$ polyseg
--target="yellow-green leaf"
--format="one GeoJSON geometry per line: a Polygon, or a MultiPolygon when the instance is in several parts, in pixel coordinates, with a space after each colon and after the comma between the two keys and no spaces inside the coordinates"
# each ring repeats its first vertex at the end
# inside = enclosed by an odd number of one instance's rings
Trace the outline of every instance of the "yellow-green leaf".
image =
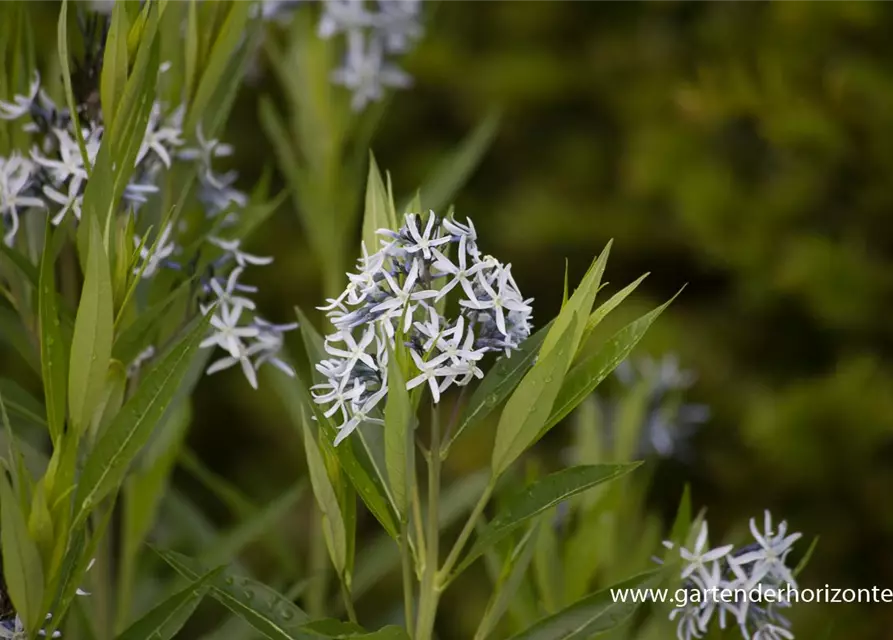
{"type": "Polygon", "coordinates": [[[90,238],[84,286],[76,317],[72,341],[68,385],[69,413],[76,432],[81,434],[88,427],[94,411],[101,397],[110,360],[113,337],[113,304],[109,265],[97,223],[94,219],[91,223],[90,238]]]}

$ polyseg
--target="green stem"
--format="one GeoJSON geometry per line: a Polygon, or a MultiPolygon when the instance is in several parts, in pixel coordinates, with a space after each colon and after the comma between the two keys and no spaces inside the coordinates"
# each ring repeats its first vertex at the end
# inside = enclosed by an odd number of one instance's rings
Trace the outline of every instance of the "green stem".
{"type": "Polygon", "coordinates": [[[431,438],[428,460],[428,510],[426,538],[426,549],[420,593],[419,612],[415,636],[416,640],[431,640],[433,632],[440,592],[437,582],[438,575],[439,531],[439,497],[441,468],[440,445],[440,424],[436,405],[432,405],[431,438]]]}
{"type": "Polygon", "coordinates": [[[451,579],[450,573],[453,569],[459,557],[479,518],[487,504],[491,496],[495,486],[495,479],[491,479],[475,506],[452,548],[442,568],[439,573],[439,585],[442,590],[451,579]]]}
{"type": "Polygon", "coordinates": [[[340,582],[342,598],[345,606],[345,609],[348,615],[350,622],[357,624],[358,622],[351,595],[349,590],[345,582],[342,578],[339,582],[340,582]]]}
{"type": "Polygon", "coordinates": [[[404,521],[401,528],[401,537],[400,544],[403,586],[405,626],[408,631],[411,638],[414,637],[412,626],[412,622],[414,618],[413,604],[413,595],[414,587],[412,571],[412,560],[409,543],[409,535],[407,523],[404,521]]]}

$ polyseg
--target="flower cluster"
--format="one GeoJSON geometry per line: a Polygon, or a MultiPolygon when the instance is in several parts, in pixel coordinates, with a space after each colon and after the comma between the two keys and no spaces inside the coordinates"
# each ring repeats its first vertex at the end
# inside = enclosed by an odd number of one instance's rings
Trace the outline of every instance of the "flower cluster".
{"type": "MultiPolygon", "coordinates": [[[[27,95],[16,95],[10,102],[0,101],[0,120],[29,119],[23,128],[34,136],[35,141],[27,157],[14,152],[9,158],[0,158],[0,211],[5,229],[4,240],[11,247],[20,227],[20,215],[27,210],[37,209],[47,211],[53,225],[59,225],[69,214],[80,221],[82,202],[90,168],[95,162],[104,132],[101,113],[88,115],[86,108],[80,115],[80,133],[76,129],[76,120],[67,108],[58,107],[41,87],[39,75],[35,73],[27,95]]],[[[146,133],[138,152],[132,176],[124,191],[124,203],[136,211],[149,195],[158,191],[157,178],[162,169],[170,168],[175,149],[184,143],[181,138],[182,108],[165,115],[161,103],[156,103],[153,107],[146,133]]]]}
{"type": "MultiPolygon", "coordinates": [[[[679,555],[684,564],[681,577],[690,596],[684,605],[678,606],[671,611],[670,620],[677,620],[677,639],[684,640],[703,637],[715,615],[718,619],[720,628],[725,629],[730,622],[737,624],[744,640],[792,640],[794,636],[790,629],[790,623],[778,610],[790,607],[790,602],[783,598],[786,588],[797,589],[797,582],[786,562],[794,543],[801,537],[801,533],[788,533],[786,521],[781,521],[774,529],[771,514],[766,510],[761,531],[754,518],[750,520],[750,530],[755,542],[740,549],[727,545],[711,549],[708,544],[708,529],[705,521],[692,549],[678,548],[679,555]],[[748,594],[755,589],[764,593],[773,589],[779,597],[770,602],[753,602],[739,596],[748,594]]],[[[671,542],[663,542],[668,549],[676,548],[671,542]]]]}
{"type": "Polygon", "coordinates": [[[315,366],[328,381],[313,387],[315,402],[328,406],[325,417],[340,416],[337,445],[363,422],[381,423],[379,414],[388,390],[387,370],[388,354],[398,337],[405,342],[418,373],[405,384],[408,390],[427,383],[435,403],[450,385],[463,386],[484,375],[478,365],[488,351],[504,352],[508,357],[530,333],[531,300],[524,300],[511,274],[511,267],[479,252],[475,228],[469,219],[466,224],[437,216],[432,210],[425,219],[416,214],[406,214],[404,224],[398,231],[378,230],[382,238],[380,251],[369,256],[364,246],[357,273],[348,274],[349,284],[343,293],[323,307],[337,331],[325,338],[325,350],[330,357],[315,366]],[[443,317],[446,297],[451,291],[461,294],[458,304],[460,313],[453,320],[443,317]]]}
{"type": "MultiPolygon", "coordinates": [[[[4,241],[12,246],[20,227],[20,215],[27,210],[47,210],[53,225],[60,225],[69,214],[78,222],[90,169],[95,162],[103,136],[104,126],[101,109],[78,108],[83,147],[78,139],[74,121],[68,109],[57,106],[43,89],[36,74],[27,95],[18,95],[8,102],[0,101],[0,120],[28,119],[24,129],[34,135],[34,143],[28,157],[14,153],[8,158],[0,157],[0,211],[5,229],[4,241]]],[[[138,216],[140,208],[157,189],[161,174],[176,162],[194,163],[199,181],[198,197],[215,229],[223,230],[236,224],[249,199],[234,187],[236,172],[216,173],[212,161],[233,154],[232,147],[205,136],[200,126],[196,132],[196,146],[186,146],[183,136],[183,107],[168,111],[157,101],[152,107],[147,127],[135,160],[134,171],[124,191],[122,208],[130,215],[138,216]]],[[[202,346],[221,345],[229,355],[211,365],[209,374],[240,363],[250,384],[257,388],[256,369],[267,361],[293,376],[292,370],[277,357],[285,332],[297,325],[275,325],[254,314],[240,325],[244,310],[253,311],[256,305],[241,294],[255,290],[238,282],[245,266],[269,264],[273,259],[252,256],[239,250],[239,241],[210,236],[204,239],[208,250],[223,250],[223,255],[213,263],[202,284],[207,303],[218,302],[212,321],[213,332],[202,346]]],[[[177,257],[184,251],[176,242],[176,229],[168,222],[152,241],[134,236],[135,247],[139,252],[140,264],[133,269],[145,279],[152,279],[162,268],[181,269],[177,257]]],[[[155,352],[150,347],[127,368],[134,374],[155,352]]],[[[206,314],[212,305],[201,306],[206,314]]]]}
{"type": "Polygon", "coordinates": [[[277,356],[284,342],[284,333],[297,327],[296,323],[278,325],[267,321],[255,313],[256,305],[246,294],[256,293],[256,287],[240,283],[240,278],[247,265],[266,265],[272,263],[272,258],[252,255],[240,250],[240,241],[211,237],[210,242],[223,250],[223,254],[212,266],[212,272],[216,274],[210,277],[204,285],[210,304],[201,306],[202,313],[207,314],[214,308],[210,321],[213,333],[199,345],[204,348],[219,346],[229,354],[211,364],[206,373],[212,374],[239,364],[251,387],[258,388],[256,369],[268,362],[290,376],[294,376],[294,370],[277,356]],[[241,320],[245,310],[251,313],[247,322],[241,320]],[[232,268],[226,276],[220,275],[232,268]]]}
{"type": "Polygon", "coordinates": [[[683,402],[682,394],[696,382],[697,375],[693,370],[680,369],[678,357],[674,354],[666,354],[660,359],[644,358],[633,361],[626,359],[615,369],[615,375],[625,387],[630,388],[641,383],[648,385],[647,413],[643,427],[639,454],[644,455],[655,453],[663,458],[685,454],[684,440],[694,432],[697,427],[709,419],[710,409],[707,405],[683,402]]]}
{"type": "Polygon", "coordinates": [[[410,85],[411,77],[386,59],[387,54],[404,54],[423,33],[420,20],[421,0],[379,0],[372,6],[364,0],[326,0],[322,16],[318,25],[318,32],[321,38],[330,38],[338,34],[344,34],[346,39],[346,52],[342,66],[332,72],[332,81],[352,91],[353,95],[351,104],[354,111],[362,111],[368,103],[380,100],[386,87],[404,88],[410,85]]]}

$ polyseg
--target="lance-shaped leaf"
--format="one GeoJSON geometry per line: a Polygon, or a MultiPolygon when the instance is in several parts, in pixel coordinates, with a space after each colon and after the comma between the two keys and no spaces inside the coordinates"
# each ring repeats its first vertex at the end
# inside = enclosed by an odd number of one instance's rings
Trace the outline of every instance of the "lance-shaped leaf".
{"type": "Polygon", "coordinates": [[[486,550],[499,542],[530,519],[562,501],[583,491],[612,480],[636,468],[640,463],[623,464],[587,465],[568,468],[545,477],[526,488],[506,501],[505,505],[494,518],[484,527],[468,554],[463,560],[450,579],[463,571],[486,550]]]}
{"type": "Polygon", "coordinates": [[[89,426],[94,410],[102,395],[110,359],[113,336],[113,303],[109,264],[97,222],[93,219],[90,223],[90,236],[84,286],[77,312],[72,340],[68,387],[69,413],[76,432],[81,433],[89,426]]]}
{"type": "MultiPolygon", "coordinates": [[[[209,581],[211,596],[271,640],[295,640],[297,630],[309,620],[307,614],[291,601],[267,586],[248,578],[236,576],[225,572],[209,581]]],[[[194,580],[208,571],[197,562],[183,555],[168,550],[154,549],[174,569],[189,580],[194,580]]]]}
{"type": "Polygon", "coordinates": [[[55,280],[55,261],[52,249],[53,235],[47,222],[43,254],[41,261],[38,299],[40,339],[41,365],[46,406],[47,422],[51,439],[56,443],[64,428],[66,409],[66,398],[68,375],[68,348],[63,337],[58,309],[56,305],[57,299],[55,280]]]}
{"type": "Polygon", "coordinates": [[[628,356],[654,321],[673,300],[667,302],[630,323],[617,332],[607,343],[596,352],[576,364],[568,371],[554,404],[550,415],[544,426],[544,432],[556,424],[578,405],[628,356]]]}
{"type": "Polygon", "coordinates": [[[104,119],[108,122],[113,122],[115,111],[123,93],[127,78],[128,64],[127,38],[129,30],[129,26],[126,8],[123,3],[114,3],[112,10],[111,23],[103,52],[103,60],[100,83],[100,96],[104,119]]]}
{"type": "Polygon", "coordinates": [[[362,238],[366,248],[371,253],[376,252],[379,244],[379,237],[376,233],[378,229],[396,229],[398,226],[393,206],[374,157],[370,151],[369,166],[365,198],[365,209],[363,221],[362,238]]]}
{"type": "MultiPolygon", "coordinates": [[[[219,84],[229,80],[225,75],[231,58],[236,49],[242,43],[246,29],[251,3],[236,2],[229,4],[229,10],[210,51],[195,93],[195,97],[190,105],[184,130],[190,133],[194,131],[202,120],[205,112],[210,106],[219,84]]],[[[205,131],[211,136],[215,132],[205,131]]]]}
{"type": "Polygon", "coordinates": [[[38,548],[29,536],[26,521],[19,502],[8,482],[5,469],[0,465],[0,550],[2,550],[3,572],[9,596],[17,612],[29,630],[36,628],[36,624],[41,621],[44,586],[44,578],[42,565],[38,548]]]}
{"type": "Polygon", "coordinates": [[[0,378],[0,394],[7,410],[14,430],[17,425],[17,420],[30,425],[46,427],[45,409],[39,401],[22,388],[14,381],[0,378]]]}
{"type": "Polygon", "coordinates": [[[553,615],[546,617],[522,633],[512,636],[511,640],[587,640],[598,634],[612,630],[624,623],[642,603],[639,599],[634,599],[633,594],[639,595],[643,589],[653,588],[660,582],[661,571],[654,571],[637,576],[588,596],[553,615]]]}
{"type": "Polygon", "coordinates": [[[216,578],[224,569],[220,567],[207,573],[195,580],[186,588],[174,594],[152,609],[118,636],[116,640],[171,640],[190,618],[209,589],[209,583],[216,578]]]}
{"type": "Polygon", "coordinates": [[[586,323],[581,341],[581,348],[586,342],[591,334],[597,326],[605,317],[625,300],[649,274],[644,274],[636,280],[619,291],[593,311],[586,323]]]}
{"type": "Polygon", "coordinates": [[[405,520],[407,516],[407,498],[414,468],[413,430],[412,425],[414,417],[410,396],[407,390],[400,364],[400,359],[393,350],[389,355],[388,370],[388,392],[384,415],[385,460],[389,483],[396,507],[401,519],[405,520]]]}
{"type": "Polygon", "coordinates": [[[76,503],[77,516],[74,522],[82,522],[100,499],[117,490],[130,464],[148,440],[153,430],[178,392],[180,384],[192,363],[193,355],[206,334],[209,315],[195,319],[182,339],[172,346],[158,364],[151,369],[135,393],[122,408],[118,415],[107,428],[87,459],[79,482],[76,503]]]}
{"type": "Polygon", "coordinates": [[[610,241],[601,254],[592,264],[584,276],[580,284],[562,308],[545,339],[539,357],[546,357],[564,336],[572,322],[577,319],[571,342],[571,349],[574,354],[580,343],[584,333],[585,325],[584,319],[589,316],[595,297],[598,292],[611,247],[610,241]]]}
{"type": "MultiPolygon", "coordinates": [[[[576,329],[579,323],[575,313],[564,333],[551,351],[539,360],[525,375],[504,407],[498,424],[491,464],[494,476],[498,477],[530,446],[536,442],[549,415],[575,351],[576,329]]],[[[550,333],[556,329],[553,325],[550,333]]]]}
{"type": "MultiPolygon", "coordinates": [[[[396,514],[380,477],[374,467],[365,448],[360,444],[354,446],[355,438],[348,438],[334,449],[340,466],[369,510],[393,538],[397,539],[398,531],[396,514]]],[[[326,438],[333,443],[338,431],[313,400],[301,374],[292,379],[275,369],[262,369],[275,390],[293,417],[293,424],[300,425],[301,406],[310,411],[316,419],[321,438],[326,438]]]]}
{"type": "Polygon", "coordinates": [[[445,455],[453,444],[469,427],[479,425],[501,403],[507,398],[534,363],[541,346],[551,326],[550,322],[524,341],[510,357],[500,357],[474,391],[463,413],[461,422],[442,449],[445,455]]]}
{"type": "Polygon", "coordinates": [[[343,574],[347,565],[347,534],[341,510],[335,490],[331,483],[317,442],[306,420],[302,420],[302,427],[304,435],[304,445],[312,488],[322,515],[322,521],[325,538],[332,562],[339,575],[343,574]]]}

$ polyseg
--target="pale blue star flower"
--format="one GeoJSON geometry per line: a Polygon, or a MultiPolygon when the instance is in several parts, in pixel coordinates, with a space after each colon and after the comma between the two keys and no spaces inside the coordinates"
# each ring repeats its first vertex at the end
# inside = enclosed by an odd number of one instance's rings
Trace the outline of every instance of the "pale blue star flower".
{"type": "Polygon", "coordinates": [[[12,120],[17,119],[28,113],[34,101],[40,87],[40,76],[38,72],[34,70],[34,76],[30,84],[27,95],[15,95],[10,103],[0,100],[0,120],[12,120]]]}
{"type": "Polygon", "coordinates": [[[213,330],[212,334],[200,343],[200,348],[206,348],[214,346],[219,346],[229,352],[232,357],[239,358],[244,354],[245,348],[242,343],[242,339],[257,337],[259,331],[256,327],[248,326],[239,326],[239,320],[243,310],[240,306],[230,307],[220,305],[210,319],[210,323],[213,330]]]}
{"type": "Polygon", "coordinates": [[[5,244],[11,246],[19,228],[19,218],[18,213],[20,209],[35,208],[45,208],[46,206],[43,200],[26,194],[32,182],[32,163],[17,154],[13,153],[9,158],[0,157],[0,213],[7,221],[8,229],[4,237],[5,244]]]}

